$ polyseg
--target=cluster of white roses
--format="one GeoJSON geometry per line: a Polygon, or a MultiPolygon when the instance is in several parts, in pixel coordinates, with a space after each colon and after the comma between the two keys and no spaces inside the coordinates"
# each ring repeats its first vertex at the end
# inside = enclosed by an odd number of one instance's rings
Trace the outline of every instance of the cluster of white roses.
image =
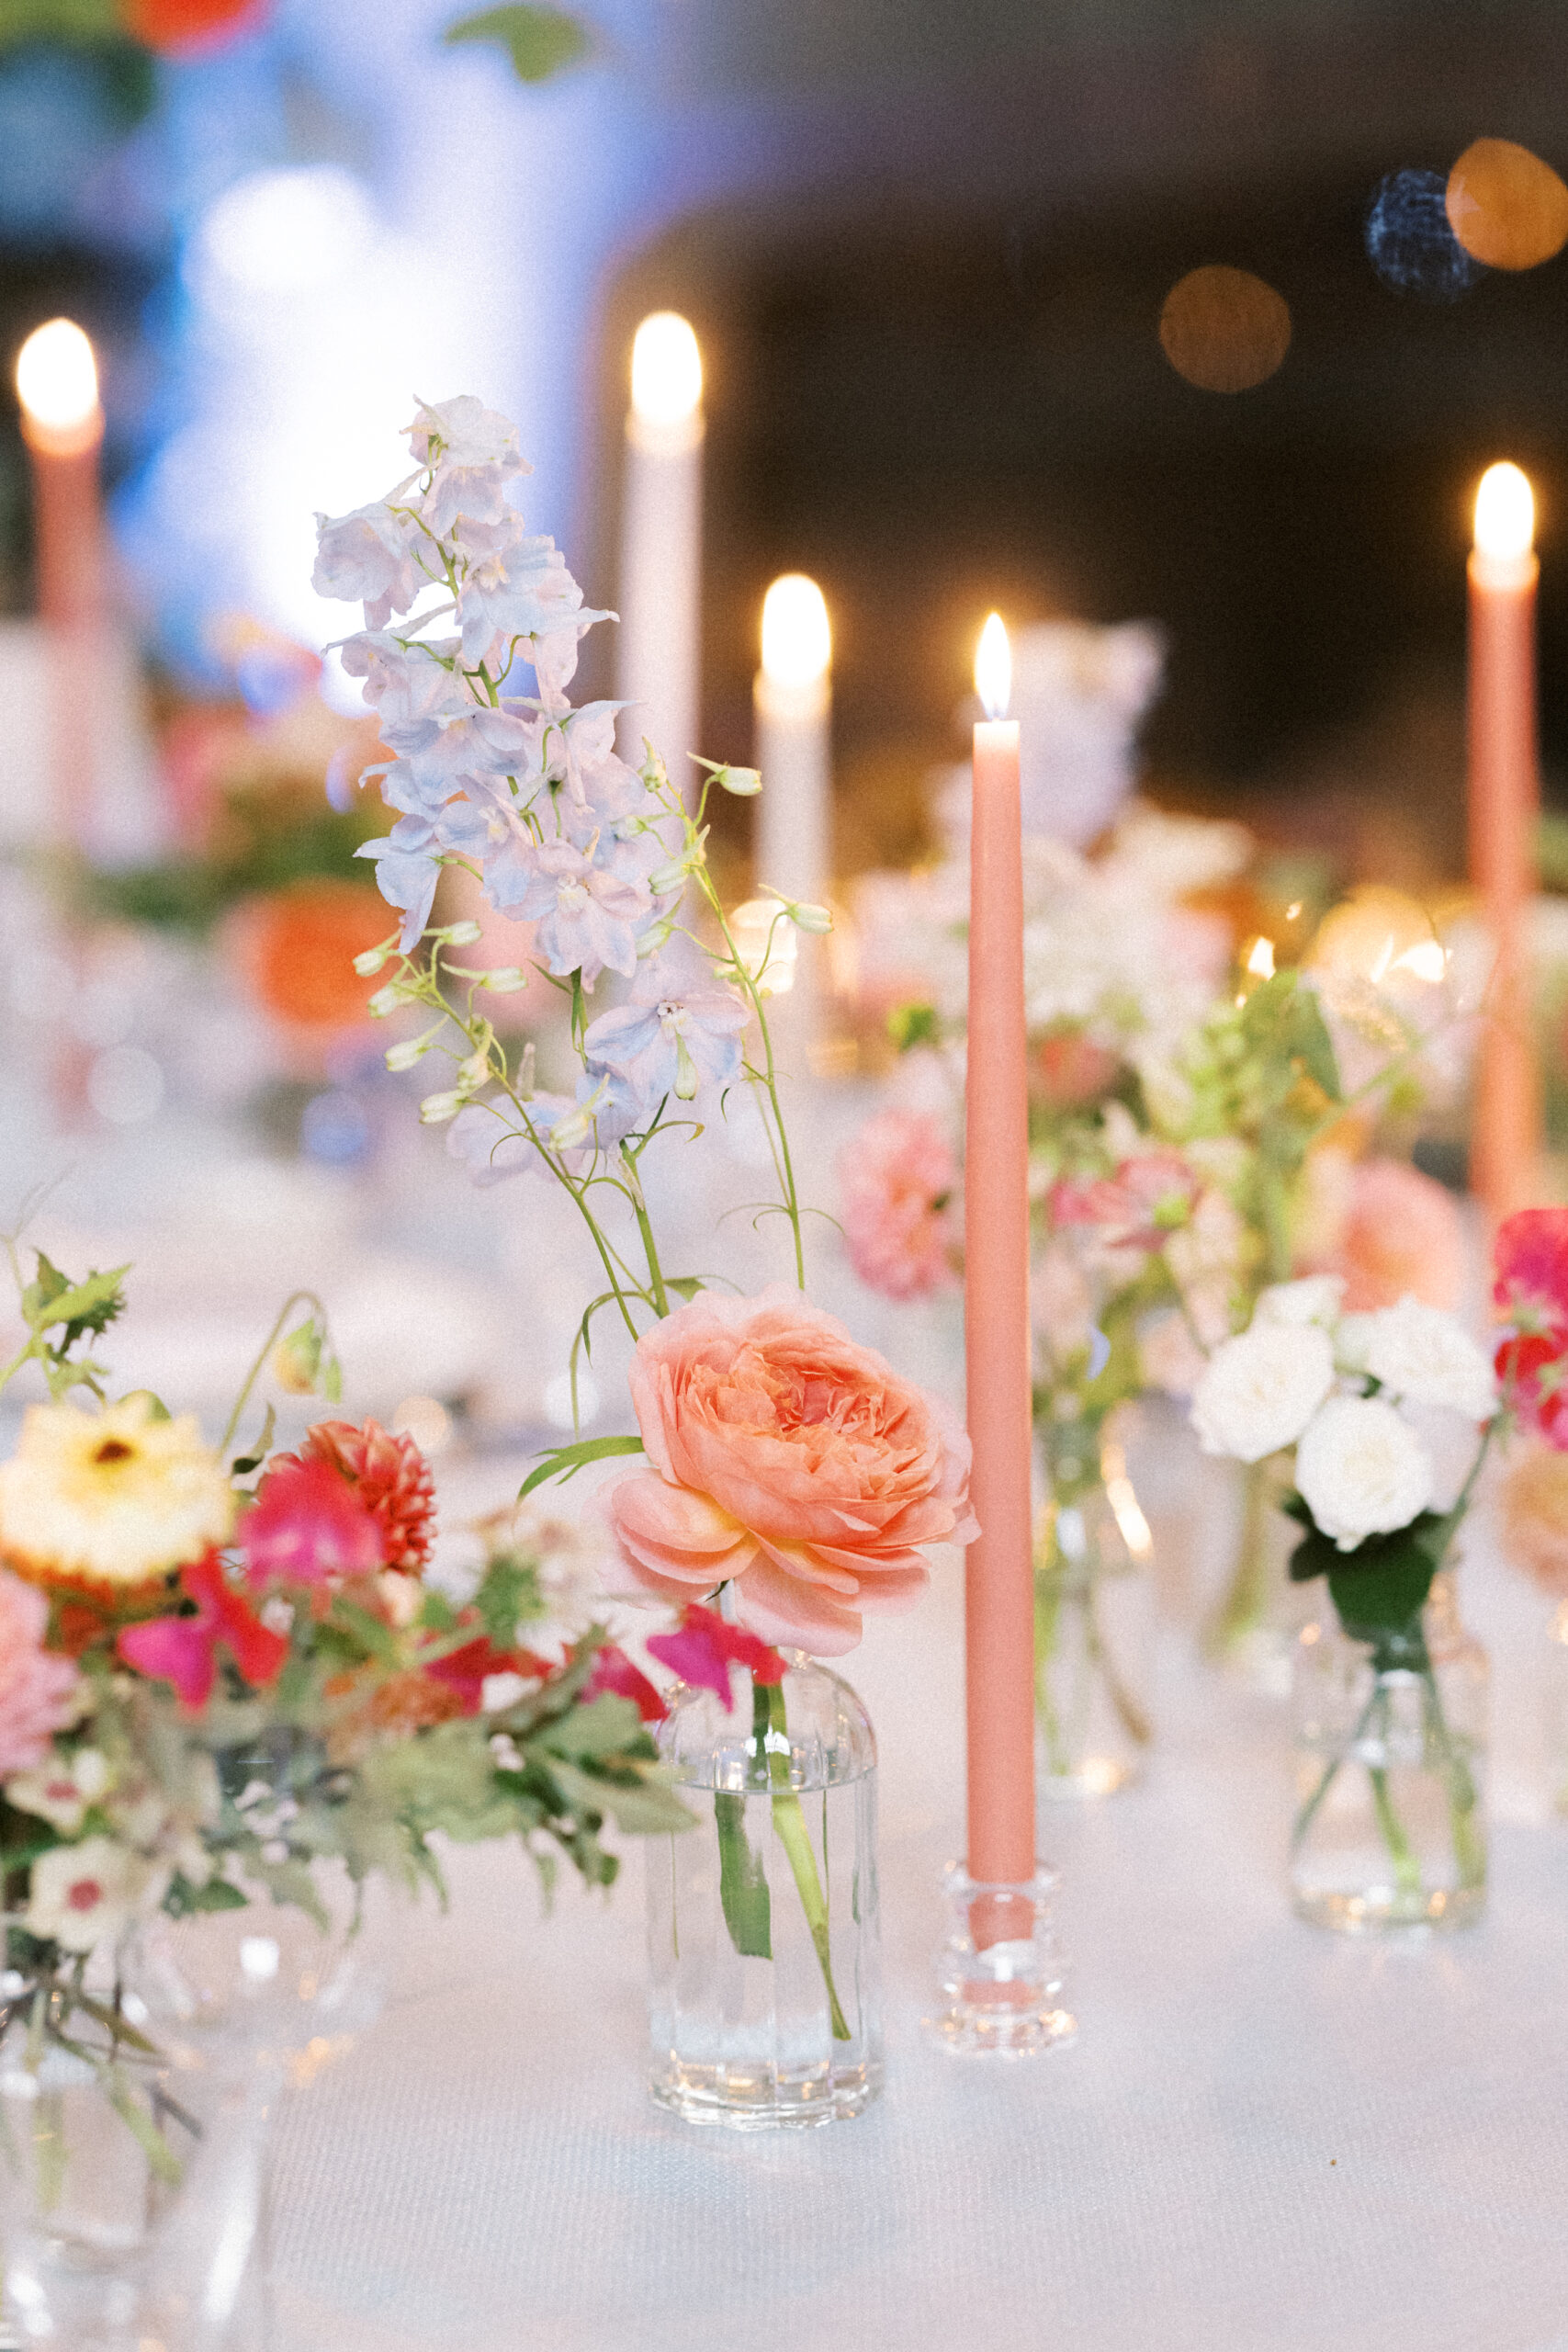
{"type": "Polygon", "coordinates": [[[29,1934],[72,1953],[85,1953],[117,1939],[135,1919],[149,1917],[160,1908],[176,1874],[194,1890],[206,1886],[215,1869],[201,1832],[218,1817],[219,1792],[215,1769],[207,1755],[165,1740],[158,1757],[174,1785],[162,1787],[127,1751],[110,1752],[95,1746],[51,1749],[39,1766],[6,1779],[5,1800],[16,1811],[47,1823],[63,1841],[31,1860],[27,1904],[12,1919],[29,1934]]]}
{"type": "Polygon", "coordinates": [[[1435,1468],[1427,1445],[1404,1408],[1439,1408],[1473,1423],[1488,1423],[1499,1408],[1492,1363],[1453,1316],[1407,1296],[1396,1306],[1368,1313],[1341,1313],[1341,1279],[1325,1274],[1279,1285],[1262,1293],[1248,1330],[1224,1342],[1211,1357],[1194,1395],[1191,1419],[1205,1451],[1251,1464],[1294,1445],[1296,1486],[1318,1529],[1347,1552],[1370,1536],[1406,1527],[1434,1502],[1435,1468]]]}

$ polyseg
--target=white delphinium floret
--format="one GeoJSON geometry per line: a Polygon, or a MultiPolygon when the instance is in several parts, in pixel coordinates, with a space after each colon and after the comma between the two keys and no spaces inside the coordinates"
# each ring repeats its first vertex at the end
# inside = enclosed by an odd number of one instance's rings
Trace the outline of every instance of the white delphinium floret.
{"type": "Polygon", "coordinates": [[[1334,1380],[1333,1351],[1328,1337],[1320,1328],[1262,1323],[1223,1343],[1209,1361],[1194,1395],[1191,1419],[1204,1451],[1252,1464],[1296,1442],[1328,1394],[1334,1380]]]}
{"type": "Polygon", "coordinates": [[[1296,1460],[1297,1486],[1318,1528],[1346,1552],[1371,1534],[1393,1532],[1410,1524],[1432,1501],[1433,1474],[1431,1460],[1415,1430],[1384,1399],[1338,1396],[1325,1404],[1299,1442],[1296,1460]]]}

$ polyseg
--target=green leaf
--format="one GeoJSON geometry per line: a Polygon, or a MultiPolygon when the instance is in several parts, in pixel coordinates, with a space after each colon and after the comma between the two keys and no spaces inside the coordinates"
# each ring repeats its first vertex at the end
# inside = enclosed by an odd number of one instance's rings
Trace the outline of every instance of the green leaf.
{"type": "Polygon", "coordinates": [[[164,1899],[164,1908],[170,1916],[178,1918],[199,1913],[212,1913],[250,1906],[247,1896],[222,1878],[214,1876],[199,1886],[194,1884],[182,1874],[177,1872],[164,1899]]]}
{"type": "Polygon", "coordinates": [[[537,5],[512,5],[494,7],[459,20],[447,28],[442,39],[448,45],[476,41],[497,41],[507,49],[519,79],[528,84],[540,84],[589,56],[593,43],[580,21],[557,8],[537,5]]]}
{"type": "Polygon", "coordinates": [[[474,1596],[474,1603],[489,1638],[497,1648],[509,1649],[516,1644],[520,1623],[545,1614],[536,1566],[508,1553],[491,1560],[474,1596]]]}
{"type": "MultiPolygon", "coordinates": [[[[1290,1573],[1293,1581],[1306,1581],[1321,1574],[1326,1577],[1333,1603],[1346,1633],[1355,1639],[1378,1640],[1407,1631],[1418,1619],[1452,1532],[1452,1518],[1427,1510],[1404,1529],[1367,1538],[1351,1551],[1344,1551],[1313,1525],[1291,1555],[1290,1573]]],[[[1283,1507],[1301,1519],[1300,1498],[1293,1498],[1283,1507]]]]}
{"type": "Polygon", "coordinates": [[[890,1040],[899,1052],[906,1052],[921,1044],[937,1044],[940,1033],[939,1017],[935,1007],[928,1003],[915,1003],[897,1007],[888,1016],[887,1028],[890,1040]]]}
{"type": "Polygon", "coordinates": [[[667,1291],[674,1292],[689,1304],[705,1286],[705,1278],[695,1276],[681,1277],[666,1275],[664,1279],[667,1291]]]}
{"type": "Polygon", "coordinates": [[[626,1780],[604,1778],[561,1761],[551,1760],[551,1775],[578,1814],[609,1815],[622,1833],[628,1836],[653,1836],[682,1833],[697,1826],[694,1817],[666,1782],[650,1772],[626,1780]]]}
{"type": "Polygon", "coordinates": [[[65,1326],[61,1349],[68,1349],[88,1332],[101,1334],[124,1308],[122,1283],[130,1265],[103,1272],[92,1272],[83,1283],[71,1283],[40,1251],[37,1253],[38,1279],[24,1292],[23,1311],[35,1332],[65,1326]]]}
{"type": "Polygon", "coordinates": [[[745,1800],[741,1794],[720,1792],[714,1798],[720,1861],[720,1891],[723,1912],[735,1951],[741,1955],[771,1960],[771,1901],[763,1857],[752,1849],[744,1835],[745,1800]]]}
{"type": "Polygon", "coordinates": [[[534,1744],[554,1756],[564,1756],[581,1762],[592,1762],[622,1754],[641,1733],[641,1717],[633,1701],[613,1693],[604,1692],[574,1707],[538,1736],[534,1744]]]}
{"type": "Polygon", "coordinates": [[[587,1440],[547,1450],[520,1488],[518,1500],[522,1500],[543,1483],[555,1479],[568,1480],[590,1463],[616,1456],[639,1454],[645,1451],[641,1438],[623,1435],[587,1440]]]}

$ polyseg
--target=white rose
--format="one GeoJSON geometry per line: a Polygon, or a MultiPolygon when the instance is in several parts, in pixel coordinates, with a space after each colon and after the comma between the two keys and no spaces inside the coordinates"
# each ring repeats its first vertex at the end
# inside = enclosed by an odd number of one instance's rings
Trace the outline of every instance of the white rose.
{"type": "Polygon", "coordinates": [[[1292,1327],[1312,1326],[1331,1327],[1338,1317],[1345,1283],[1342,1277],[1324,1273],[1270,1286],[1260,1293],[1255,1311],[1254,1324],[1273,1324],[1292,1327]]]}
{"type": "Polygon", "coordinates": [[[1406,1295],[1395,1306],[1369,1315],[1358,1345],[1365,1368],[1393,1396],[1415,1403],[1448,1408],[1477,1422],[1490,1418],[1497,1405],[1496,1383],[1489,1358],[1452,1315],[1406,1295]]]}
{"type": "Polygon", "coordinates": [[[156,1908],[167,1885],[169,1872],[107,1838],[94,1837],[72,1845],[54,1848],[39,1857],[31,1866],[29,1901],[21,1919],[29,1933],[42,1939],[56,1941],[68,1951],[87,1952],[103,1941],[115,1939],[134,1917],[156,1908]]]}
{"type": "Polygon", "coordinates": [[[1369,1534],[1390,1532],[1407,1526],[1431,1501],[1433,1483],[1432,1464],[1416,1431],[1382,1399],[1337,1397],[1325,1404],[1300,1441],[1296,1459],[1296,1484],[1318,1528],[1347,1551],[1369,1534]]]}
{"type": "Polygon", "coordinates": [[[1224,1342],[1209,1361],[1194,1395],[1191,1420],[1205,1452],[1253,1463],[1296,1442],[1330,1390],[1334,1377],[1333,1351],[1327,1334],[1315,1325],[1255,1324],[1248,1331],[1224,1342]]]}

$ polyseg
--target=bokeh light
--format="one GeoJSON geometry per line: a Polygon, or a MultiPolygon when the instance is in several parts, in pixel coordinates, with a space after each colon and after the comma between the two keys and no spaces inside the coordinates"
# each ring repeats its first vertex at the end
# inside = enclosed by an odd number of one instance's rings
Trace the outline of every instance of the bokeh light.
{"type": "Polygon", "coordinates": [[[634,337],[631,368],[632,409],[643,423],[657,426],[678,426],[694,415],[703,396],[702,358],[694,332],[683,316],[666,311],[644,318],[634,337]]]}
{"type": "Polygon", "coordinates": [[[1224,265],[1205,265],[1187,274],[1170,289],[1160,312],[1159,338],[1168,362],[1189,383],[1206,390],[1233,393],[1255,388],[1275,373],[1287,355],[1292,334],[1291,312],[1283,298],[1267,282],[1252,273],[1224,265]]]}
{"type": "Polygon", "coordinates": [[[247,294],[288,294],[329,284],[352,270],[373,239],[375,225],[367,197],[353,175],[335,165],[256,171],[235,182],[218,198],[204,219],[196,254],[197,272],[211,272],[247,294]]]}
{"type": "Polygon", "coordinates": [[[1432,301],[1453,301],[1468,290],[1480,278],[1481,265],[1456,238],[1447,209],[1449,181],[1445,175],[1433,170],[1408,168],[1387,175],[1380,183],[1367,212],[1364,232],[1366,253],[1380,278],[1395,291],[1432,301]]]}
{"type": "Polygon", "coordinates": [[[1568,187],[1551,166],[1527,148],[1508,141],[1483,138],[1470,145],[1453,166],[1447,187],[1446,209],[1454,234],[1468,254],[1490,266],[1513,272],[1528,269],[1552,258],[1568,242],[1568,187]]]}

